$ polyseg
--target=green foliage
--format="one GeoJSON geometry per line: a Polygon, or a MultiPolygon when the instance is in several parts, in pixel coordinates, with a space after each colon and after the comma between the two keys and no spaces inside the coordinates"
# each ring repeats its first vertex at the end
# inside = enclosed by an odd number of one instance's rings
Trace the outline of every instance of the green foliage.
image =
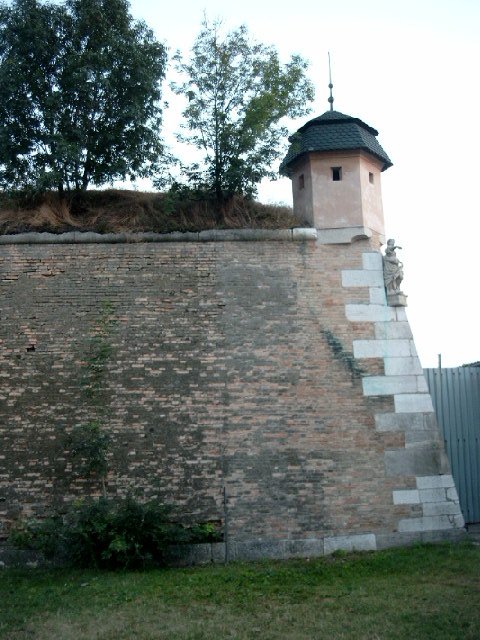
{"type": "Polygon", "coordinates": [[[188,528],[188,540],[190,543],[194,543],[217,542],[221,540],[221,535],[218,526],[210,522],[192,525],[192,526],[188,528]]]}
{"type": "Polygon", "coordinates": [[[92,419],[85,424],[75,425],[66,439],[66,447],[75,466],[75,470],[85,477],[96,476],[101,482],[103,496],[106,497],[106,480],[108,472],[108,454],[111,442],[111,436],[105,431],[104,423],[107,401],[105,388],[105,375],[107,362],[112,353],[111,333],[116,324],[113,307],[110,301],[104,300],[101,304],[101,311],[95,329],[95,333],[89,340],[88,354],[82,367],[81,381],[82,385],[82,390],[90,406],[92,419]]]}
{"type": "Polygon", "coordinates": [[[190,204],[193,210],[197,204],[209,203],[209,195],[206,191],[194,186],[193,187],[174,181],[169,187],[168,191],[164,194],[163,204],[164,210],[167,215],[171,216],[179,211],[180,207],[190,204]]]}
{"type": "Polygon", "coordinates": [[[88,357],[87,364],[89,376],[88,394],[91,396],[100,389],[105,369],[106,364],[112,352],[112,346],[104,341],[104,336],[99,335],[92,338],[90,345],[91,352],[88,357]]]}
{"type": "Polygon", "coordinates": [[[188,104],[184,113],[189,134],[179,136],[180,141],[190,143],[204,152],[204,168],[193,162],[186,170],[191,183],[211,191],[219,203],[235,194],[255,195],[257,184],[264,177],[277,177],[271,165],[282,153],[281,140],[287,138],[287,130],[280,124],[285,117],[298,117],[307,113],[306,104],[313,99],[313,86],[304,74],[308,64],[295,54],[286,65],[281,65],[276,48],[252,42],[244,25],[222,37],[218,21],[210,24],[205,20],[194,44],[190,61],[185,63],[177,53],[177,69],[188,77],[186,81],[172,86],[175,93],[187,96],[188,104]]]}
{"type": "Polygon", "coordinates": [[[49,558],[53,558],[56,554],[59,542],[57,535],[62,526],[62,520],[60,516],[56,515],[55,516],[42,520],[31,519],[27,521],[19,521],[10,532],[9,537],[9,542],[14,546],[21,549],[29,549],[40,550],[49,558]]]}
{"type": "Polygon", "coordinates": [[[341,342],[330,330],[322,329],[321,332],[330,348],[334,357],[345,365],[351,374],[352,380],[361,377],[365,374],[365,370],[359,366],[354,356],[351,352],[345,350],[341,342]]]}
{"type": "Polygon", "coordinates": [[[158,159],[163,151],[158,132],[161,124],[160,85],[165,73],[166,59],[165,47],[155,39],[151,30],[130,16],[128,0],[67,0],[63,5],[36,0],[14,0],[10,5],[0,4],[0,186],[5,188],[64,189],[86,189],[89,184],[100,185],[113,180],[145,175],[158,170],[158,159]]]}
{"type": "Polygon", "coordinates": [[[102,478],[106,477],[108,470],[107,454],[109,450],[111,439],[109,435],[103,430],[100,422],[96,421],[92,421],[84,425],[78,425],[73,428],[67,439],[67,446],[72,457],[76,459],[80,467],[85,474],[95,474],[102,478]]]}
{"type": "Polygon", "coordinates": [[[100,400],[105,374],[107,363],[112,353],[112,347],[110,339],[112,331],[116,324],[116,321],[113,315],[113,307],[110,301],[107,300],[102,302],[100,315],[96,327],[94,335],[89,339],[88,352],[83,367],[82,377],[83,389],[84,393],[91,401],[100,400]]]}
{"type": "Polygon", "coordinates": [[[144,568],[151,565],[161,565],[164,561],[166,551],[169,545],[215,541],[220,537],[214,525],[206,524],[187,527],[171,521],[171,508],[154,501],[140,503],[130,496],[124,499],[109,499],[103,498],[79,502],[73,505],[63,517],[56,515],[43,521],[33,521],[22,524],[11,533],[10,542],[19,547],[39,550],[48,558],[60,558],[78,567],[93,567],[103,569],[129,569],[144,568]]]}

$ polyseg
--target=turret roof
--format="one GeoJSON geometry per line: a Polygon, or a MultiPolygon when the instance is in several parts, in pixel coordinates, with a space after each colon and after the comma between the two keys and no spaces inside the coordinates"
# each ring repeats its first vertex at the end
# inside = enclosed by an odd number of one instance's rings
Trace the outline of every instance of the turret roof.
{"type": "Polygon", "coordinates": [[[320,116],[309,121],[289,138],[291,145],[287,154],[280,167],[280,174],[290,176],[292,164],[301,156],[309,152],[322,151],[351,150],[364,150],[379,159],[383,164],[382,171],[390,167],[392,163],[387,155],[376,139],[379,132],[358,118],[349,116],[336,111],[328,111],[320,116]]]}

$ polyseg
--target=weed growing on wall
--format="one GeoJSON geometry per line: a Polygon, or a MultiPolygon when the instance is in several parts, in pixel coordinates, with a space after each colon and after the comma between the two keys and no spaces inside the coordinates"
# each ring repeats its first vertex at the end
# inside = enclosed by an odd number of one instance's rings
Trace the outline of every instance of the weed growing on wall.
{"type": "Polygon", "coordinates": [[[106,384],[107,365],[113,351],[111,339],[116,324],[113,305],[108,301],[102,301],[99,317],[87,348],[87,355],[84,360],[80,379],[82,392],[86,402],[90,406],[91,420],[85,424],[75,425],[67,438],[66,445],[74,462],[77,472],[86,477],[94,476],[100,479],[103,497],[106,497],[106,479],[108,472],[108,455],[111,439],[106,430],[105,422],[107,417],[107,410],[108,402],[106,384]]]}
{"type": "Polygon", "coordinates": [[[78,469],[86,476],[94,475],[100,478],[102,486],[102,492],[105,497],[106,493],[106,487],[105,483],[108,472],[108,461],[107,457],[111,440],[110,436],[104,429],[102,424],[98,420],[94,420],[84,425],[76,425],[69,436],[67,441],[67,445],[71,456],[75,461],[78,469]]]}
{"type": "Polygon", "coordinates": [[[330,348],[334,358],[343,363],[351,375],[352,381],[357,378],[361,378],[366,373],[364,369],[359,366],[354,357],[353,353],[345,350],[340,340],[328,329],[322,329],[321,333],[330,348]]]}
{"type": "Polygon", "coordinates": [[[116,324],[113,306],[110,301],[103,301],[101,307],[100,315],[93,334],[90,339],[87,349],[87,355],[84,361],[81,379],[83,392],[86,397],[94,404],[100,404],[102,400],[102,396],[105,392],[105,376],[107,363],[112,354],[111,336],[116,324]]]}

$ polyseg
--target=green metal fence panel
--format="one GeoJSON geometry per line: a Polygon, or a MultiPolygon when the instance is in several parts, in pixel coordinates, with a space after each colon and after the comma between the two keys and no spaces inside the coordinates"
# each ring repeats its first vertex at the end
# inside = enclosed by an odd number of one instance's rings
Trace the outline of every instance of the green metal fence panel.
{"type": "Polygon", "coordinates": [[[441,368],[424,370],[449,459],[459,495],[462,511],[467,523],[480,523],[480,367],[460,367],[458,368],[441,368]]]}

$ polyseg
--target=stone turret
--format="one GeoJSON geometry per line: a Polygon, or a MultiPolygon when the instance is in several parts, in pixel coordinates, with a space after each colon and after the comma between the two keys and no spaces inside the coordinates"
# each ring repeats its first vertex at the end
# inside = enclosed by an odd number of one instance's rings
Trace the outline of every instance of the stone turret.
{"type": "Polygon", "coordinates": [[[292,179],[294,211],[299,220],[305,221],[319,230],[328,231],[324,236],[335,242],[345,238],[348,242],[352,237],[378,235],[381,242],[385,241],[384,221],[381,191],[381,173],[393,164],[376,139],[377,131],[359,119],[331,110],[309,121],[290,137],[291,146],[280,168],[280,173],[292,179]]]}

